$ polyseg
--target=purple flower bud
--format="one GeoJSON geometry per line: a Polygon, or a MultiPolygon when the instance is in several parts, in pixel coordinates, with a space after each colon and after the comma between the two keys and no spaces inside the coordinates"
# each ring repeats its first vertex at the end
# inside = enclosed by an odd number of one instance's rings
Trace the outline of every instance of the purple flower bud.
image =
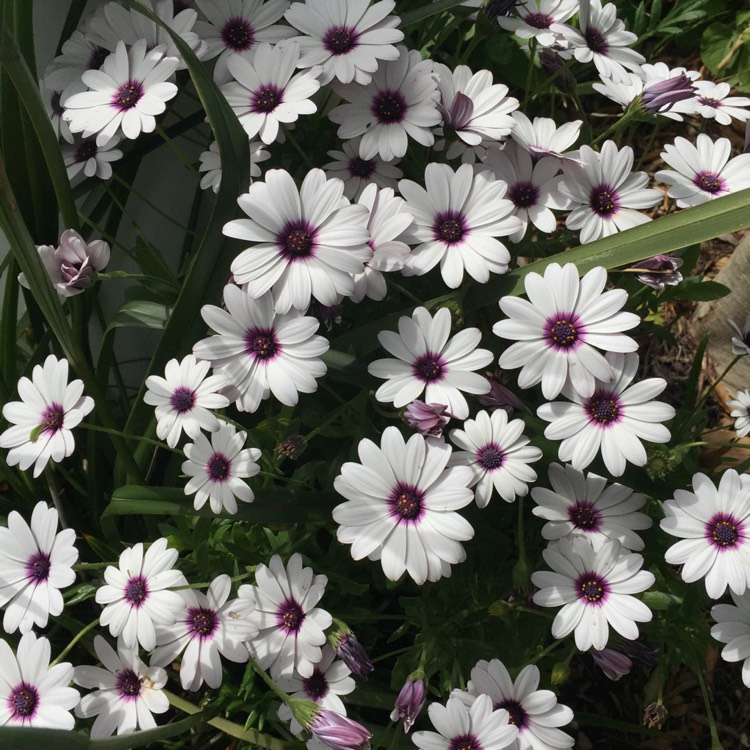
{"type": "Polygon", "coordinates": [[[695,97],[695,90],[692,82],[683,72],[670,78],[646,86],[641,95],[641,104],[646,111],[652,114],[668,111],[675,103],[695,97]]]}
{"type": "Polygon", "coordinates": [[[402,688],[398,696],[393,710],[390,715],[390,719],[396,723],[403,718],[403,728],[405,733],[409,732],[417,717],[424,706],[426,695],[425,682],[421,679],[415,680],[408,680],[402,688]]]}
{"type": "Polygon", "coordinates": [[[599,651],[595,650],[591,653],[595,662],[609,679],[615,681],[619,680],[623,676],[629,674],[632,668],[632,662],[628,657],[615,650],[606,648],[599,651]]]}
{"type": "Polygon", "coordinates": [[[346,665],[355,676],[360,679],[366,681],[374,667],[365,649],[353,633],[344,633],[340,638],[336,647],[336,654],[343,660],[346,665]]]}
{"type": "Polygon", "coordinates": [[[461,92],[457,92],[454,97],[449,110],[442,103],[438,104],[438,108],[442,116],[445,126],[454,130],[463,130],[470,122],[474,112],[474,105],[472,99],[461,92]]]}
{"type": "Polygon", "coordinates": [[[372,735],[365,727],[346,717],[327,709],[323,708],[317,712],[309,726],[310,731],[314,737],[335,750],[367,750],[372,735]]]}
{"type": "Polygon", "coordinates": [[[642,635],[638,639],[634,640],[623,638],[618,638],[618,649],[631,660],[633,664],[639,665],[650,669],[655,666],[657,657],[659,653],[659,649],[656,645],[646,640],[642,635]]]}
{"type": "Polygon", "coordinates": [[[404,414],[404,419],[410,427],[423,435],[435,437],[442,437],[443,430],[450,420],[451,416],[447,411],[447,406],[433,403],[429,404],[419,400],[413,400],[406,408],[404,414]]]}
{"type": "Polygon", "coordinates": [[[640,282],[660,291],[667,285],[675,285],[681,282],[683,278],[681,273],[677,270],[682,266],[683,262],[681,258],[660,254],[639,262],[635,265],[634,270],[643,270],[646,272],[637,274],[637,278],[640,282]]]}
{"type": "Polygon", "coordinates": [[[539,58],[541,67],[550,75],[558,74],[553,81],[557,88],[563,91],[567,91],[571,89],[575,86],[575,79],[570,70],[564,70],[565,63],[552,48],[546,47],[542,49],[539,58]]]}
{"type": "Polygon", "coordinates": [[[517,410],[521,410],[523,406],[522,402],[512,392],[496,379],[492,374],[488,373],[487,376],[491,383],[491,388],[489,392],[479,395],[478,399],[482,405],[487,407],[492,411],[499,409],[504,409],[510,418],[517,410]]]}

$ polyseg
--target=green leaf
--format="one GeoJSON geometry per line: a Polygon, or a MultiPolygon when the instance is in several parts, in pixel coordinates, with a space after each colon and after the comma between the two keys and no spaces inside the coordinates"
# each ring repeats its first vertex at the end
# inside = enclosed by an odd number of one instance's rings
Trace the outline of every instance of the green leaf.
{"type": "Polygon", "coordinates": [[[721,74],[718,65],[726,56],[733,44],[736,32],[732,27],[722,23],[716,22],[708,26],[704,31],[701,42],[701,58],[704,63],[715,76],[721,74]]]}
{"type": "Polygon", "coordinates": [[[432,16],[445,11],[450,10],[461,5],[464,0],[436,0],[435,2],[413,10],[402,15],[400,26],[402,28],[418,23],[432,16]]]}
{"type": "Polygon", "coordinates": [[[668,288],[662,293],[661,301],[676,300],[705,301],[710,301],[722,298],[730,294],[731,290],[723,284],[709,280],[703,281],[701,276],[693,276],[685,279],[677,285],[668,288]]]}
{"type": "Polygon", "coordinates": [[[107,331],[119,327],[144,327],[163,330],[172,310],[167,306],[159,303],[146,300],[131,300],[122,306],[113,320],[107,327],[107,331]]]}

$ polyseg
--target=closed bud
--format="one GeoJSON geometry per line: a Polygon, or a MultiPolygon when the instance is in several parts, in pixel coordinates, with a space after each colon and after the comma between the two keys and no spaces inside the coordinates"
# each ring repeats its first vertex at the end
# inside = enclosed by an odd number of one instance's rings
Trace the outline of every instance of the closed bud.
{"type": "Polygon", "coordinates": [[[560,685],[564,684],[569,680],[570,674],[570,668],[568,662],[559,662],[552,666],[551,681],[552,685],[560,685]]]}
{"type": "Polygon", "coordinates": [[[346,717],[324,708],[317,712],[307,727],[314,737],[334,750],[368,750],[372,734],[365,727],[346,717]]]}
{"type": "Polygon", "coordinates": [[[344,662],[353,674],[360,679],[366,681],[374,667],[365,649],[354,634],[350,632],[345,632],[339,637],[335,647],[336,653],[344,662]]]}
{"type": "Polygon", "coordinates": [[[395,706],[390,715],[390,719],[395,722],[403,718],[403,728],[405,733],[408,733],[424,705],[426,697],[426,693],[425,684],[423,679],[410,679],[403,686],[397,698],[395,706]]]}
{"type": "Polygon", "coordinates": [[[403,416],[407,424],[422,435],[440,438],[443,434],[443,430],[452,417],[447,411],[447,406],[442,404],[428,403],[418,400],[413,400],[405,409],[403,416]]]}

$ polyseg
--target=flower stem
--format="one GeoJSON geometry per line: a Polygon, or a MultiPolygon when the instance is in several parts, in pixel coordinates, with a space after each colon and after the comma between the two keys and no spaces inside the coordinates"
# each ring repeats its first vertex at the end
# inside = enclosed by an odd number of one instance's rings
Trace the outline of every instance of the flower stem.
{"type": "Polygon", "coordinates": [[[50,667],[51,667],[59,663],[86,634],[99,625],[99,617],[86,626],[78,633],[74,637],[55,659],[51,662],[50,667]]]}
{"type": "Polygon", "coordinates": [[[695,670],[700,686],[703,698],[708,721],[711,739],[711,750],[724,750],[720,741],[714,717],[711,706],[707,688],[701,668],[696,668],[695,670]]]}
{"type": "Polygon", "coordinates": [[[524,98],[522,106],[524,111],[529,99],[531,91],[534,69],[534,62],[536,54],[536,49],[537,43],[536,38],[531,38],[529,45],[529,59],[528,64],[529,64],[526,81],[524,98]]]}
{"type": "Polygon", "coordinates": [[[290,704],[291,697],[281,689],[257,663],[252,657],[249,657],[249,661],[252,665],[255,671],[275,694],[286,704],[290,704]]]}
{"type": "Polygon", "coordinates": [[[737,355],[727,366],[717,379],[710,385],[705,388],[701,395],[698,406],[698,410],[702,408],[707,398],[710,394],[726,376],[729,372],[744,355],[737,355]]]}

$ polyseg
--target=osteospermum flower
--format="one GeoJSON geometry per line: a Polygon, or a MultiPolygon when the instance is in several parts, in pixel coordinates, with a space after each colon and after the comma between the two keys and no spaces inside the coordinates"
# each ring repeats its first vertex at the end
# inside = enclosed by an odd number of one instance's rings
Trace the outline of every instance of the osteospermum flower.
{"type": "Polygon", "coordinates": [[[403,172],[395,165],[401,160],[395,159],[388,162],[383,161],[377,154],[369,159],[363,159],[359,154],[359,148],[360,138],[354,138],[343,143],[341,151],[327,151],[327,155],[335,160],[322,166],[328,177],[335,177],[344,181],[344,195],[351,200],[358,200],[367,185],[373,183],[382,188],[396,189],[399,179],[403,176],[403,172]]]}
{"type": "Polygon", "coordinates": [[[564,153],[578,139],[583,121],[577,120],[565,123],[558,128],[554,120],[549,118],[535,117],[532,123],[524,113],[516,111],[511,114],[515,123],[510,135],[516,142],[529,152],[534,160],[548,156],[564,157],[564,153]]]}
{"type": "Polygon", "coordinates": [[[511,11],[508,15],[500,15],[497,19],[498,24],[503,28],[513,32],[520,38],[526,40],[534,39],[542,47],[550,47],[556,45],[563,36],[563,28],[562,24],[578,11],[578,0],[524,0],[513,4],[511,11]]]}
{"type": "Polygon", "coordinates": [[[328,180],[322,170],[314,169],[307,173],[299,190],[290,174],[284,170],[276,169],[266,173],[264,182],[254,182],[238,200],[239,207],[250,217],[227,222],[223,230],[225,235],[248,241],[254,244],[239,254],[232,263],[231,270],[237,283],[247,285],[246,290],[251,297],[258,298],[269,290],[273,291],[276,312],[283,314],[293,308],[303,311],[308,309],[311,296],[324,306],[338,305],[341,296],[351,296],[354,288],[353,275],[364,272],[364,265],[372,256],[367,228],[368,211],[365,206],[350,205],[343,198],[343,182],[334,178],[328,180]]]}
{"type": "Polygon", "coordinates": [[[111,163],[122,158],[123,152],[116,147],[120,141],[119,137],[113,137],[105,144],[98,146],[96,142],[96,138],[92,136],[84,139],[77,139],[77,143],[69,144],[63,144],[61,149],[68,176],[71,180],[81,172],[87,177],[96,177],[106,181],[112,177],[112,168],[111,163]]]}
{"type": "Polygon", "coordinates": [[[177,549],[167,549],[167,539],[161,538],[152,543],[144,555],[143,544],[138,543],[122,552],[119,558],[119,567],[107,566],[104,575],[106,583],[97,590],[95,597],[97,603],[105,605],[100,618],[100,623],[109,627],[110,634],[114,637],[121,636],[126,648],[133,648],[138,642],[147,652],[155,648],[155,623],[172,625],[183,608],[183,601],[180,595],[170,589],[187,583],[182,573],[172,568],[178,557],[177,549]]]}
{"type": "Polygon", "coordinates": [[[661,159],[674,169],[657,171],[654,178],[669,185],[668,195],[676,200],[678,207],[682,208],[701,204],[730,193],[750,187],[750,153],[741,154],[731,159],[731,144],[728,138],[720,138],[714,141],[706,133],[700,133],[694,146],[686,138],[676,137],[674,144],[665,144],[665,151],[661,153],[661,159]]]}
{"type": "Polygon", "coordinates": [[[477,349],[482,333],[478,328],[465,328],[450,339],[450,310],[441,307],[433,317],[424,307],[418,307],[411,317],[401,316],[398,323],[399,333],[383,330],[377,335],[381,345],[397,358],[379,359],[370,364],[368,370],[373,376],[388,380],[374,394],[379,401],[392,402],[398,409],[425,393],[425,402],[445,404],[456,419],[465,419],[469,413],[469,407],[462,392],[481,394],[489,391],[490,383],[486,378],[473,372],[489,364],[493,355],[489,350],[477,349]]]}
{"type": "Polygon", "coordinates": [[[570,200],[572,211],[566,220],[566,226],[574,230],[581,229],[580,242],[584,244],[650,221],[649,217],[633,209],[643,209],[652,207],[662,199],[662,193],[658,190],[646,188],[650,178],[646,172],[630,173],[634,160],[634,151],[629,145],[619,150],[613,141],[605,141],[599,154],[584,144],[580,149],[577,162],[569,160],[563,163],[563,178],[559,185],[560,192],[570,200]]]}
{"type": "Polygon", "coordinates": [[[248,503],[253,501],[255,495],[243,479],[257,475],[260,469],[257,462],[262,452],[255,448],[244,449],[246,435],[244,431],[237,432],[235,426],[218,420],[217,430],[210,435],[210,441],[200,432],[194,437],[195,443],[186,444],[184,451],[188,460],[182,463],[182,472],[190,477],[185,487],[185,495],[195,494],[194,506],[197,511],[208,501],[212,512],[218,515],[223,510],[235,515],[238,509],[237,500],[248,503]]]}
{"type": "Polygon", "coordinates": [[[218,374],[228,383],[224,390],[241,411],[253,412],[272,394],[283,404],[293,406],[298,402],[299,392],[312,394],[317,388],[316,378],[322,377],[327,369],[320,357],[329,347],[327,340],[315,334],[321,323],[312,316],[305,316],[295,309],[281,315],[275,312],[273,298],[270,293],[254,300],[242,289],[231,284],[224,288],[223,298],[226,309],[208,305],[203,307],[201,313],[207,324],[219,334],[195,343],[193,351],[196,357],[210,361],[218,374]]]}
{"type": "Polygon", "coordinates": [[[396,700],[394,708],[389,717],[391,721],[396,722],[403,720],[403,730],[407,735],[420,713],[424,705],[426,697],[426,688],[424,680],[420,678],[416,679],[411,678],[407,680],[402,687],[396,700]]]}
{"type": "Polygon", "coordinates": [[[91,90],[72,95],[65,101],[63,118],[69,122],[71,132],[82,132],[84,138],[96,134],[96,144],[103,147],[120,129],[125,137],[135,140],[141,132],[148,133],[153,132],[156,126],[155,116],[165,112],[167,102],[177,94],[177,86],[167,80],[175,70],[179,62],[178,58],[165,56],[165,49],[162,45],[147,52],[145,40],[141,39],[128,50],[122,42],[118,43],[116,50],[104,61],[101,70],[89,70],[83,73],[82,80],[91,90]]]}
{"type": "Polygon", "coordinates": [[[50,666],[51,649],[49,639],[36,636],[32,630],[22,635],[15,655],[6,640],[0,639],[0,727],[28,727],[73,730],[74,718],[70,712],[78,704],[80,697],[78,691],[68,686],[73,677],[74,669],[71,663],[63,662],[50,666]]]}
{"type": "Polygon", "coordinates": [[[74,680],[76,685],[95,690],[83,697],[75,712],[79,718],[97,717],[91,729],[91,738],[109,737],[114,733],[120,734],[155,728],[156,724],[152,714],[160,714],[169,710],[169,702],[163,690],[168,678],[165,670],[157,666],[149,666],[140,659],[136,648],[127,648],[120,642],[116,652],[101,635],[94,637],[94,649],[104,667],[82,665],[75,668],[74,680]]]}
{"type": "Polygon", "coordinates": [[[239,587],[239,597],[254,602],[253,619],[259,630],[258,635],[246,645],[263,670],[270,668],[272,678],[291,677],[295,671],[304,679],[313,676],[315,667],[322,659],[322,646],[326,643],[325,629],[332,624],[332,617],[328,612],[316,606],[322,597],[328,580],[325,575],[314,575],[311,568],[303,567],[301,554],[293,553],[285,567],[278,554],[271,557],[268,567],[260,563],[255,570],[256,585],[246,584],[239,587]]]}
{"type": "Polygon", "coordinates": [[[337,538],[342,543],[351,545],[352,559],[380,560],[386,577],[396,581],[406,572],[418,584],[450,576],[450,564],[456,564],[465,560],[465,551],[460,542],[473,538],[472,526],[455,511],[471,502],[473,494],[469,488],[473,473],[465,466],[446,467],[452,451],[447,444],[414,433],[406,443],[396,427],[390,425],[382,434],[380,448],[368,439],[361,440],[357,449],[361,463],[346,462],[334,482],[334,489],[348,500],[333,509],[333,520],[338,523],[337,538]]]}
{"type": "Polygon", "coordinates": [[[509,723],[509,713],[504,709],[494,709],[490,696],[481,695],[468,707],[457,697],[450,697],[445,706],[433,702],[428,709],[430,720],[438,732],[426,731],[415,732],[412,736],[414,744],[422,750],[454,750],[460,747],[482,748],[482,750],[500,750],[513,744],[516,736],[516,728],[509,723]]]}
{"type": "Polygon", "coordinates": [[[493,334],[516,341],[500,355],[499,364],[502,369],[522,368],[518,378],[520,388],[529,388],[541,382],[544,398],[551,399],[558,395],[567,383],[584,396],[592,396],[596,379],[607,382],[612,380],[611,367],[598,350],[621,352],[636,351],[637,343],[622,332],[640,323],[638,315],[620,311],[627,299],[627,293],[619,289],[604,291],[608,275],[603,267],[592,268],[579,280],[576,265],[569,263],[562,267],[555,262],[545,267],[544,276],[531,271],[524,280],[528,301],[508,295],[499,300],[500,309],[509,317],[494,324],[493,334]]]}
{"type": "Polygon", "coordinates": [[[718,604],[713,606],[711,610],[711,616],[717,623],[711,627],[711,635],[717,640],[726,644],[722,650],[721,655],[724,660],[730,662],[742,661],[742,679],[746,687],[750,687],[750,592],[746,591],[741,595],[730,592],[734,605],[726,604],[718,604]]]}
{"type": "Polygon", "coordinates": [[[247,662],[249,654],[244,642],[252,640],[258,633],[257,625],[252,619],[253,602],[247,599],[228,599],[231,592],[231,578],[225,574],[217,577],[212,581],[206,594],[195,590],[184,590],[185,608],[174,625],[157,625],[156,636],[157,646],[152,656],[152,664],[165,666],[174,662],[181,653],[179,674],[182,687],[187,690],[197,691],[204,682],[211,688],[218,688],[222,681],[222,670],[221,657],[236,663],[247,662]]]}
{"type": "Polygon", "coordinates": [[[38,477],[49,460],[57,462],[72,454],[76,444],[71,432],[94,407],[93,398],[83,395],[83,381],[74,380],[68,384],[68,363],[66,359],[59,360],[53,355],[49,355],[43,365],[34,365],[31,381],[25,377],[19,378],[18,389],[22,401],[7,402],[2,408],[3,417],[13,425],[0,435],[0,448],[11,448],[6,459],[9,466],[18,465],[23,472],[34,464],[33,477],[38,477]]]}
{"type": "Polygon", "coordinates": [[[72,567],[78,558],[78,552],[75,547],[75,530],[64,529],[57,533],[58,515],[56,508],[49,508],[45,502],[38,502],[33,511],[29,526],[15,509],[8,514],[6,527],[0,527],[0,607],[6,608],[2,626],[7,633],[13,633],[17,629],[22,633],[28,632],[35,626],[42,628],[47,626],[49,615],[56,616],[62,613],[64,605],[60,589],[72,585],[76,578],[72,567]]]}
{"type": "Polygon", "coordinates": [[[547,607],[562,607],[552,623],[552,636],[562,639],[575,630],[575,642],[578,650],[585,651],[592,647],[598,650],[605,648],[609,637],[609,625],[624,638],[635,640],[638,636],[637,622],[648,622],[653,618],[650,609],[632,595],[647,590],[656,581],[653,573],[641,570],[644,558],[626,550],[615,540],[608,540],[596,550],[587,538],[563,538],[542,552],[544,559],[553,572],[537,571],[532,574],[532,583],[540,589],[533,596],[534,603],[547,607]]]}
{"type": "MultiPolygon", "coordinates": [[[[218,193],[220,187],[222,174],[222,165],[217,142],[213,141],[210,145],[208,150],[201,153],[199,157],[200,164],[198,168],[199,172],[203,173],[200,184],[201,189],[211,188],[214,193],[218,193]]],[[[250,181],[261,176],[261,169],[259,164],[270,159],[271,155],[260,142],[254,141],[249,144],[250,164],[249,173],[250,181]]]]}
{"type": "Polygon", "coordinates": [[[487,284],[491,273],[507,273],[510,256],[504,245],[496,238],[516,233],[521,227],[521,220],[512,215],[513,203],[503,198],[507,188],[505,181],[494,179],[488,171],[475,175],[472,165],[464,164],[455,172],[446,164],[430,163],[425,170],[425,188],[410,180],[400,180],[399,189],[407,202],[407,209],[414,215],[415,223],[410,233],[418,244],[413,250],[405,268],[405,275],[423,275],[439,264],[443,279],[450,288],[457,288],[462,283],[464,270],[478,282],[487,284]]]}
{"type": "Polygon", "coordinates": [[[302,53],[297,67],[304,68],[321,65],[320,82],[325,85],[335,78],[342,83],[369,84],[381,60],[395,60],[400,53],[394,45],[403,40],[404,34],[397,27],[400,21],[398,16],[389,15],[395,6],[395,0],[383,0],[373,3],[368,0],[349,0],[345,3],[332,3],[327,0],[307,0],[293,3],[285,15],[286,20],[306,36],[293,37],[300,45],[302,53]]]}
{"type": "Polygon", "coordinates": [[[664,502],[663,507],[666,517],[659,522],[663,531],[681,539],[666,551],[665,560],[673,565],[683,564],[681,575],[684,581],[691,583],[705,576],[705,588],[710,597],[716,599],[723,595],[727,587],[740,596],[750,585],[750,483],[734,469],[728,469],[721,476],[718,489],[706,474],[696,473],[692,480],[693,491],[675,490],[674,498],[664,502]]]}
{"type": "Polygon", "coordinates": [[[729,97],[731,86],[727,82],[695,81],[695,97],[680,103],[674,107],[676,111],[691,115],[698,115],[707,119],[714,119],[721,125],[730,125],[734,118],[743,123],[750,119],[750,97],[729,97]]]}
{"type": "Polygon", "coordinates": [[[614,476],[621,476],[628,461],[639,467],[647,464],[647,456],[641,438],[653,443],[667,443],[671,437],[668,428],[660,423],[674,418],[675,412],[673,407],[662,402],[651,400],[665,389],[667,384],[663,378],[650,378],[631,385],[631,381],[637,372],[639,359],[636,353],[621,354],[607,352],[606,358],[614,373],[614,381],[605,382],[597,379],[592,396],[583,397],[571,388],[564,389],[563,394],[573,403],[555,402],[542,405],[537,411],[538,416],[550,423],[545,430],[545,438],[562,441],[557,455],[562,462],[571,462],[575,469],[585,469],[600,451],[607,470],[614,476]]]}
{"type": "Polygon", "coordinates": [[[454,690],[450,693],[469,707],[482,695],[489,696],[495,709],[505,709],[509,715],[509,724],[514,727],[516,735],[514,741],[509,747],[513,750],[550,750],[573,747],[574,739],[558,728],[572,722],[573,712],[569,707],[557,703],[557,698],[552,691],[538,689],[540,677],[539,669],[534,665],[528,665],[521,670],[515,681],[511,680],[508,670],[498,658],[490,661],[480,660],[472,670],[466,691],[454,690]]]}
{"type": "Polygon", "coordinates": [[[372,159],[377,153],[385,162],[406,155],[409,136],[424,146],[433,146],[434,137],[430,129],[441,121],[436,102],[438,96],[437,85],[432,76],[432,61],[422,59],[418,51],[399,46],[399,58],[380,65],[371,82],[365,86],[333,82],[333,89],[347,102],[333,109],[329,116],[333,122],[339,124],[338,137],[346,139],[362,135],[359,154],[364,160],[372,159]]]}
{"type": "Polygon", "coordinates": [[[750,354],[750,314],[746,318],[742,331],[735,321],[730,319],[728,322],[737,334],[737,336],[732,336],[731,343],[732,353],[736,356],[742,356],[750,354]]]}
{"type": "Polygon", "coordinates": [[[542,458],[542,450],[528,444],[530,439],[522,434],[525,427],[524,421],[519,419],[508,421],[508,414],[501,408],[490,414],[481,410],[473,420],[465,420],[462,429],[453,429],[450,434],[451,441],[463,450],[455,452],[451,457],[450,465],[465,465],[470,467],[474,473],[475,499],[478,507],[486,507],[494,490],[507,502],[512,502],[516,496],[525,496],[528,492],[528,484],[537,480],[537,473],[528,465],[542,458]]]}
{"type": "Polygon", "coordinates": [[[644,547],[644,541],[635,531],[651,528],[652,522],[647,515],[638,511],[645,503],[645,497],[618,483],[608,485],[606,479],[593,473],[586,474],[569,466],[564,466],[554,463],[549,466],[549,479],[552,489],[535,487],[530,491],[536,505],[533,509],[533,514],[548,521],[542,528],[543,539],[552,540],[568,536],[583,536],[589,539],[596,550],[608,539],[616,539],[627,549],[640,552],[644,547]]]}
{"type": "Polygon", "coordinates": [[[738,437],[744,437],[750,434],[750,390],[736,392],[734,399],[727,402],[727,406],[732,408],[730,416],[736,419],[734,428],[738,437]]]}

